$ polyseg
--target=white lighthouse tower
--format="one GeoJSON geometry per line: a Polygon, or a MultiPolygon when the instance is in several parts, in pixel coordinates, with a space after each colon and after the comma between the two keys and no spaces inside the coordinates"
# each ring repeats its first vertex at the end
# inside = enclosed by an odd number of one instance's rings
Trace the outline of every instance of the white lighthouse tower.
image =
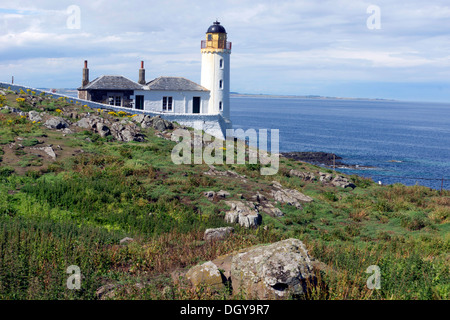
{"type": "Polygon", "coordinates": [[[201,85],[211,91],[208,109],[208,114],[221,114],[228,126],[231,127],[230,116],[230,101],[229,97],[230,91],[230,64],[231,42],[227,42],[227,34],[225,29],[217,20],[208,29],[206,33],[206,39],[201,42],[202,63],[201,68],[201,85]]]}

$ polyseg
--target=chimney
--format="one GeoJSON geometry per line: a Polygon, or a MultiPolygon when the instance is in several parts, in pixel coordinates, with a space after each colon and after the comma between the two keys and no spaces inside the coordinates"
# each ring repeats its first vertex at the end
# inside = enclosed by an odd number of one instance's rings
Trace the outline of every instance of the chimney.
{"type": "Polygon", "coordinates": [[[141,68],[139,70],[139,78],[138,83],[142,85],[145,85],[146,84],[145,77],[144,61],[141,61],[141,68]]]}
{"type": "Polygon", "coordinates": [[[84,61],[84,66],[82,76],[82,87],[86,86],[89,82],[89,71],[87,63],[87,60],[84,61]]]}

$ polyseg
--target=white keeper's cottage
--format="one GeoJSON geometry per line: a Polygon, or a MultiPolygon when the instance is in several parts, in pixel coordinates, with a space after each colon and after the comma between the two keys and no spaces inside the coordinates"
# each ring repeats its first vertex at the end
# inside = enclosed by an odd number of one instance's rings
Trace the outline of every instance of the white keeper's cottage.
{"type": "Polygon", "coordinates": [[[197,128],[202,128],[205,132],[222,139],[226,137],[225,130],[232,127],[230,119],[230,66],[231,42],[227,42],[227,34],[225,29],[217,20],[208,29],[206,33],[206,39],[201,41],[201,52],[202,56],[201,71],[201,85],[182,77],[175,77],[161,76],[146,83],[145,76],[144,62],[142,60],[139,72],[139,80],[135,82],[122,76],[103,75],[89,82],[89,71],[86,60],[84,64],[82,85],[78,90],[78,98],[136,110],[153,115],[158,115],[171,121],[176,121],[181,124],[197,128]]]}

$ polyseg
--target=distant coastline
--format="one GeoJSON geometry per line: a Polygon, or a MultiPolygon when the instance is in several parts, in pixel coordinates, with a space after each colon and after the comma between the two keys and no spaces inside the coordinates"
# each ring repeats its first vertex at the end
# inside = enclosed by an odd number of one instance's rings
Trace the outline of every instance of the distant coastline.
{"type": "Polygon", "coordinates": [[[263,94],[251,94],[234,92],[230,92],[230,97],[238,97],[261,98],[275,98],[298,99],[303,99],[326,100],[342,100],[377,101],[398,101],[394,99],[374,98],[363,98],[341,97],[334,97],[314,95],[285,95],[263,94]]]}
{"type": "MultiPolygon", "coordinates": [[[[286,95],[264,94],[250,94],[246,93],[230,92],[230,97],[237,97],[260,98],[268,98],[291,99],[303,99],[326,100],[344,100],[367,101],[398,101],[394,99],[374,98],[362,98],[340,97],[334,97],[314,95],[286,95]]],[[[77,93],[78,93],[77,89],[71,88],[59,88],[54,90],[58,93],[70,96],[77,97],[77,93]]],[[[51,88],[37,88],[46,91],[51,91],[51,88]]]]}

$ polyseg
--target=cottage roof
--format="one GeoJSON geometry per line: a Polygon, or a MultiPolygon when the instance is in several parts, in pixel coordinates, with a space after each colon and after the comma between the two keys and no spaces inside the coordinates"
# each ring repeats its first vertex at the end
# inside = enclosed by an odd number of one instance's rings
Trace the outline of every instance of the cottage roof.
{"type": "Polygon", "coordinates": [[[149,90],[154,90],[175,91],[210,91],[202,86],[192,81],[182,77],[159,77],[147,83],[149,90]]]}
{"type": "Polygon", "coordinates": [[[79,89],[100,90],[136,90],[143,89],[143,86],[129,79],[122,76],[103,75],[97,78],[90,82],[84,87],[80,87],[79,89]]]}

